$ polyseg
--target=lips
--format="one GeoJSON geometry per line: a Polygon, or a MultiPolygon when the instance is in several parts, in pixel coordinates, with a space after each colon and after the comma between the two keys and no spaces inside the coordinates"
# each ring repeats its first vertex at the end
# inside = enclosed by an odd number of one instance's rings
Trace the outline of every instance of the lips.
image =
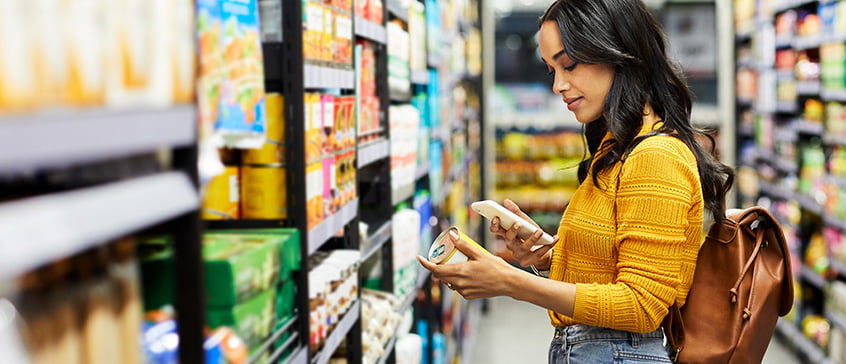
{"type": "Polygon", "coordinates": [[[574,97],[570,98],[564,98],[564,102],[566,103],[569,110],[572,111],[576,109],[581,103],[583,99],[583,97],[574,97]]]}

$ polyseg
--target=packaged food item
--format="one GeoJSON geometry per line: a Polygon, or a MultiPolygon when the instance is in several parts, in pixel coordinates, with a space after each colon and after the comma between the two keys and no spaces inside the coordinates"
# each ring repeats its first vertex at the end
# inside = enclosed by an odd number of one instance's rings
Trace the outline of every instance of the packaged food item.
{"type": "Polygon", "coordinates": [[[307,221],[308,228],[310,229],[319,224],[324,219],[323,182],[323,169],[321,161],[307,165],[306,170],[306,185],[307,207],[307,212],[308,216],[307,221]]]}
{"type": "Polygon", "coordinates": [[[260,149],[248,149],[244,151],[243,160],[244,164],[276,164],[285,163],[285,130],[284,107],[284,100],[283,96],[277,93],[267,94],[266,101],[267,121],[266,140],[260,149]]]}
{"type": "Polygon", "coordinates": [[[326,217],[333,215],[339,207],[336,203],[337,189],[337,185],[335,165],[336,161],[335,158],[326,158],[322,160],[323,183],[322,190],[324,213],[326,217]]]}
{"type": "MultiPolygon", "coordinates": [[[[39,98],[32,97],[32,101],[38,100],[43,106],[60,105],[67,104],[69,73],[67,62],[68,47],[64,43],[64,37],[57,35],[56,29],[64,29],[66,20],[57,1],[53,0],[39,0],[27,2],[27,8],[31,10],[32,21],[31,25],[34,38],[32,45],[36,50],[31,63],[35,68],[39,98]]],[[[0,60],[0,94],[3,93],[3,83],[8,80],[12,80],[18,77],[26,77],[25,73],[8,75],[2,70],[4,62],[13,62],[26,61],[26,57],[4,57],[17,59],[6,59],[0,60]]],[[[0,30],[0,39],[5,34],[21,39],[25,34],[10,33],[5,30],[0,30]]],[[[14,27],[14,20],[10,21],[4,18],[0,22],[0,27],[10,26],[14,27]]],[[[14,11],[3,9],[0,16],[15,16],[14,11]]],[[[2,105],[4,101],[0,101],[0,109],[7,109],[10,107],[2,105]]],[[[16,20],[20,21],[28,18],[24,16],[18,16],[16,20]]],[[[17,54],[7,50],[3,50],[3,54],[17,54]]],[[[24,2],[11,2],[5,1],[2,3],[15,3],[20,5],[24,2]]],[[[0,46],[5,42],[0,40],[0,46]]],[[[1,8],[9,5],[0,5],[1,8]]],[[[26,95],[25,91],[20,96],[26,95]]],[[[4,98],[0,95],[0,99],[4,98]]]]}
{"type": "Polygon", "coordinates": [[[168,2],[169,12],[173,29],[170,35],[170,53],[173,74],[172,78],[173,102],[179,104],[192,103],[195,97],[195,84],[197,80],[196,70],[197,61],[195,32],[195,20],[194,1],[180,0],[168,2]]]}
{"type": "Polygon", "coordinates": [[[100,0],[81,0],[72,2],[61,2],[63,15],[66,27],[58,36],[64,36],[68,52],[67,64],[69,77],[68,102],[75,106],[94,106],[102,104],[105,97],[104,56],[105,46],[105,8],[100,0]]]}
{"type": "Polygon", "coordinates": [[[487,253],[488,251],[465,234],[456,227],[451,227],[437,236],[430,248],[428,258],[429,261],[436,264],[454,264],[466,262],[469,258],[454,246],[453,241],[460,239],[468,243],[472,246],[487,253]]]}
{"type": "Polygon", "coordinates": [[[203,201],[202,218],[208,220],[229,220],[241,218],[240,197],[240,188],[241,182],[240,167],[231,165],[225,167],[223,173],[217,176],[213,177],[206,187],[203,201]]]}
{"type": "Polygon", "coordinates": [[[244,219],[287,219],[287,194],[286,173],[285,164],[249,164],[242,167],[242,176],[243,180],[241,192],[242,196],[242,215],[244,219]]]}
{"type": "Polygon", "coordinates": [[[322,4],[313,3],[307,0],[303,0],[303,28],[304,59],[309,60],[322,60],[324,32],[325,25],[324,12],[322,4]]]}
{"type": "Polygon", "coordinates": [[[279,267],[278,243],[275,239],[271,239],[259,236],[206,234],[203,239],[203,253],[204,267],[207,284],[206,291],[208,308],[216,308],[233,306],[249,300],[265,291],[274,291],[279,267]]]}
{"type": "Polygon", "coordinates": [[[353,51],[352,47],[353,43],[353,25],[352,20],[348,14],[342,13],[337,13],[335,19],[335,48],[334,52],[335,56],[335,61],[348,67],[352,65],[352,61],[353,51]]]}
{"type": "Polygon", "coordinates": [[[328,62],[334,62],[335,42],[336,37],[335,34],[335,11],[330,7],[323,6],[323,14],[324,26],[322,36],[320,54],[319,59],[328,62]]]}
{"type": "Polygon", "coordinates": [[[259,148],[263,142],[265,137],[264,86],[263,59],[259,32],[257,0],[221,0],[220,4],[224,30],[222,34],[223,63],[227,73],[223,81],[221,98],[222,118],[217,121],[216,130],[223,135],[225,145],[241,148],[259,148]]]}
{"type": "Polygon", "coordinates": [[[306,143],[305,160],[307,164],[317,160],[321,155],[323,151],[322,116],[322,112],[320,100],[320,95],[316,93],[306,93],[304,97],[305,103],[304,109],[305,119],[305,137],[306,143]]]}
{"type": "Polygon", "coordinates": [[[322,156],[326,156],[329,155],[335,151],[337,146],[336,139],[333,134],[334,123],[335,119],[335,96],[330,94],[322,94],[320,101],[321,114],[319,115],[320,119],[320,131],[321,129],[323,143],[322,156]]]}
{"type": "Polygon", "coordinates": [[[223,326],[230,327],[244,342],[251,352],[257,348],[270,334],[275,322],[275,290],[267,290],[247,301],[234,306],[223,308],[210,308],[207,313],[207,324],[214,329],[223,326]]]}

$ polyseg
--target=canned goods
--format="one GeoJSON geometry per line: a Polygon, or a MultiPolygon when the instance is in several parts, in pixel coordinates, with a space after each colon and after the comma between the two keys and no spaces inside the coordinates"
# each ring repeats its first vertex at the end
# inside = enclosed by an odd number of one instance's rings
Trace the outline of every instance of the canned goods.
{"type": "Polygon", "coordinates": [[[278,164],[285,163],[285,144],[284,121],[284,99],[280,94],[272,93],[265,96],[266,117],[266,142],[258,149],[245,149],[243,156],[243,164],[278,164]]]}
{"type": "Polygon", "coordinates": [[[287,219],[286,184],[286,173],[284,164],[268,164],[266,165],[243,165],[242,170],[242,215],[244,219],[287,219]]]}
{"type": "Polygon", "coordinates": [[[442,232],[434,241],[430,248],[428,258],[429,261],[436,264],[454,264],[466,262],[468,259],[466,255],[456,248],[453,242],[454,239],[460,239],[468,243],[483,252],[489,252],[457,228],[453,226],[442,232]]]}
{"type": "Polygon", "coordinates": [[[223,173],[211,179],[207,186],[203,202],[202,215],[202,219],[213,220],[240,219],[240,187],[239,166],[225,166],[223,173]]]}

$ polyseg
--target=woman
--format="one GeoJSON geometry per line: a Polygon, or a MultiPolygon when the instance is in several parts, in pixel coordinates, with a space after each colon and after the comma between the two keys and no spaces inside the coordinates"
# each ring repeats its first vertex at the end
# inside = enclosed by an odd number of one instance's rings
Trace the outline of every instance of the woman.
{"type": "MultiPolygon", "coordinates": [[[[548,309],[555,332],[549,354],[550,363],[600,363],[629,358],[637,360],[670,362],[659,326],[674,301],[683,306],[691,284],[702,233],[704,209],[708,209],[715,219],[723,218],[722,201],[733,180],[733,172],[697,143],[697,137],[706,135],[690,126],[691,95],[684,81],[666,55],[664,35],[653,15],[640,0],[558,0],[552,4],[540,19],[539,48],[552,80],[552,87],[583,126],[590,156],[579,165],[580,184],[561,220],[556,244],[532,252],[539,234],[524,240],[516,237],[517,225],[506,232],[494,218],[490,230],[506,239],[508,247],[521,265],[531,266],[539,275],[527,274],[499,258],[474,250],[460,240],[455,243],[471,259],[466,263],[437,267],[419,257],[420,263],[442,281],[468,299],[507,295],[548,309]]],[[[513,202],[506,200],[505,206],[530,221],[513,202]]]]}

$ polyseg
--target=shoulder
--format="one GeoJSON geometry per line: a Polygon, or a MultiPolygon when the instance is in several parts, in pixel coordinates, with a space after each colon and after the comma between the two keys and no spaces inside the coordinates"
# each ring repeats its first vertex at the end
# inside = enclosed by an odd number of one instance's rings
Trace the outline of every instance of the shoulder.
{"type": "Polygon", "coordinates": [[[675,137],[668,135],[654,135],[646,138],[636,145],[628,155],[627,159],[638,159],[646,157],[648,159],[664,159],[675,160],[687,164],[691,163],[696,164],[696,160],[695,156],[685,142],[675,137]]]}

